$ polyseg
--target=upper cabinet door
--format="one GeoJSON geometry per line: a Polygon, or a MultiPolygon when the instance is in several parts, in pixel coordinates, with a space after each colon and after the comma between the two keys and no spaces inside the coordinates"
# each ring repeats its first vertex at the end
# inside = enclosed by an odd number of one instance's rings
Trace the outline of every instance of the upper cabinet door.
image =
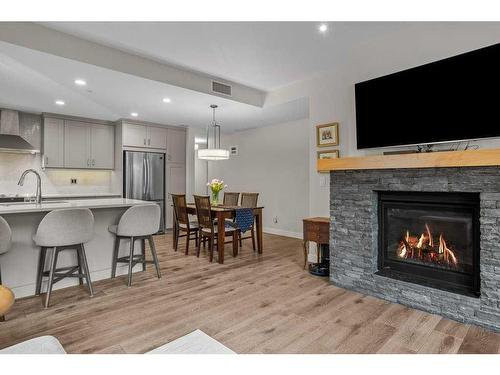
{"type": "Polygon", "coordinates": [[[167,161],[173,163],[185,163],[186,159],[186,131],[182,130],[168,129],[167,139],[168,143],[167,148],[167,161]]]}
{"type": "Polygon", "coordinates": [[[89,125],[90,137],[90,147],[91,151],[90,162],[90,167],[98,169],[114,169],[114,126],[94,124],[89,125]]]}
{"type": "Polygon", "coordinates": [[[90,155],[89,124],[83,122],[65,120],[64,131],[64,166],[67,168],[90,168],[90,155]]]}
{"type": "Polygon", "coordinates": [[[123,146],[140,147],[147,147],[148,133],[148,127],[146,126],[127,123],[123,123],[122,129],[123,135],[123,146]]]}
{"type": "Polygon", "coordinates": [[[155,148],[165,150],[167,147],[167,129],[163,128],[155,127],[148,127],[147,147],[151,148],[155,148]]]}
{"type": "Polygon", "coordinates": [[[60,168],[64,167],[64,120],[53,118],[44,118],[43,135],[43,156],[44,160],[43,162],[45,167],[51,167],[60,168]]]}

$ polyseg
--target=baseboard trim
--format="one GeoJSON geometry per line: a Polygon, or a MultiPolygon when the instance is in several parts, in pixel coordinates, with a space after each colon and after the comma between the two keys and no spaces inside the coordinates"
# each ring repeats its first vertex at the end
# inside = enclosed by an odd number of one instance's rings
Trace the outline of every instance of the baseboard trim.
{"type": "Polygon", "coordinates": [[[266,233],[278,235],[288,237],[301,239],[303,238],[303,234],[298,232],[287,231],[285,230],[273,228],[264,227],[262,232],[266,233]]]}

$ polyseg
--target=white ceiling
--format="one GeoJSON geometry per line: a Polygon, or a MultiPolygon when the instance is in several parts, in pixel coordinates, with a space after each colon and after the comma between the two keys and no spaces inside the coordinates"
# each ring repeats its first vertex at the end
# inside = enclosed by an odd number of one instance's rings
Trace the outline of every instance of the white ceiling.
{"type": "Polygon", "coordinates": [[[320,34],[317,28],[319,23],[307,22],[61,22],[50,22],[43,25],[51,28],[89,40],[166,63],[213,75],[256,88],[269,91],[309,77],[323,71],[330,70],[354,45],[364,42],[374,36],[397,31],[410,26],[412,23],[390,22],[331,22],[327,33],[320,34]]]}
{"type": "Polygon", "coordinates": [[[183,125],[205,127],[211,118],[210,104],[217,104],[220,108],[217,112],[217,117],[224,131],[235,131],[308,117],[308,100],[303,98],[272,107],[261,108],[209,95],[83,63],[3,42],[0,42],[0,107],[4,107],[39,112],[52,112],[114,121],[120,118],[130,118],[131,111],[139,113],[138,120],[174,125],[183,125]],[[87,86],[81,87],[74,84],[76,77],[87,80],[87,86]],[[65,100],[66,105],[61,107],[54,104],[57,99],[65,100]],[[168,104],[161,102],[164,97],[170,97],[172,102],[168,104]]]}

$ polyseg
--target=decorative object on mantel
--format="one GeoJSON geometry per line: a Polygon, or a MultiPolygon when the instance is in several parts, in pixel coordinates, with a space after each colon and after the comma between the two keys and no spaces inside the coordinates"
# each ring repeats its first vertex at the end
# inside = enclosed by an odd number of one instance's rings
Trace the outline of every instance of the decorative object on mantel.
{"type": "Polygon", "coordinates": [[[229,150],[223,149],[221,148],[220,137],[220,125],[216,122],[215,115],[215,111],[218,106],[214,104],[210,105],[213,111],[213,118],[211,123],[207,127],[207,148],[198,150],[198,159],[217,161],[215,160],[225,160],[229,159],[229,150]]]}
{"type": "Polygon", "coordinates": [[[317,263],[311,264],[309,267],[309,272],[314,275],[319,276],[329,276],[329,237],[330,219],[327,217],[313,217],[309,218],[303,219],[303,238],[304,260],[304,270],[308,263],[308,249],[310,240],[317,243],[317,263]]]}
{"type": "Polygon", "coordinates": [[[219,204],[219,194],[223,189],[227,187],[227,185],[225,185],[223,180],[213,179],[212,181],[207,183],[207,185],[211,190],[212,195],[211,204],[215,206],[219,204]]]}
{"type": "Polygon", "coordinates": [[[339,145],[339,129],[338,131],[339,123],[331,123],[329,124],[317,125],[316,127],[317,143],[317,147],[322,147],[335,146],[339,145]]]}
{"type": "MultiPolygon", "coordinates": [[[[339,158],[339,150],[326,150],[322,151],[318,151],[317,154],[317,160],[328,159],[334,159],[339,158]]],[[[322,171],[318,171],[321,173],[327,173],[329,172],[322,171]]]]}
{"type": "Polygon", "coordinates": [[[317,171],[324,172],[334,170],[359,170],[382,169],[396,169],[447,167],[466,167],[489,166],[500,166],[500,149],[488,149],[457,151],[449,151],[411,154],[387,155],[376,155],[360,157],[346,157],[335,159],[323,159],[317,160],[317,171]]]}
{"type": "Polygon", "coordinates": [[[323,151],[318,151],[317,154],[317,158],[318,160],[325,159],[332,159],[339,158],[339,150],[325,150],[323,151]]]}
{"type": "Polygon", "coordinates": [[[4,319],[5,314],[9,311],[14,303],[15,298],[13,292],[8,288],[2,285],[0,285],[0,321],[3,321],[4,319]]]}

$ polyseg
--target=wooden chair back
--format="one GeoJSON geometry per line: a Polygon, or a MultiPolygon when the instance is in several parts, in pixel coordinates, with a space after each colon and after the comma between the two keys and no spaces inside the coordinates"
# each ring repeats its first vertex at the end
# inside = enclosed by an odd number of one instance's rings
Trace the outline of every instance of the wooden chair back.
{"type": "Polygon", "coordinates": [[[238,206],[240,193],[238,192],[225,192],[224,194],[223,201],[223,205],[228,206],[238,206]]]}
{"type": "Polygon", "coordinates": [[[244,207],[249,208],[253,208],[257,207],[257,204],[259,193],[241,193],[241,206],[244,207]]]}
{"type": "Polygon", "coordinates": [[[176,220],[178,224],[185,224],[187,227],[189,224],[189,219],[187,211],[186,195],[171,194],[173,203],[176,220]]]}
{"type": "Polygon", "coordinates": [[[194,195],[196,209],[198,221],[200,228],[208,228],[213,229],[213,223],[211,211],[210,200],[210,196],[202,196],[194,195]]]}

